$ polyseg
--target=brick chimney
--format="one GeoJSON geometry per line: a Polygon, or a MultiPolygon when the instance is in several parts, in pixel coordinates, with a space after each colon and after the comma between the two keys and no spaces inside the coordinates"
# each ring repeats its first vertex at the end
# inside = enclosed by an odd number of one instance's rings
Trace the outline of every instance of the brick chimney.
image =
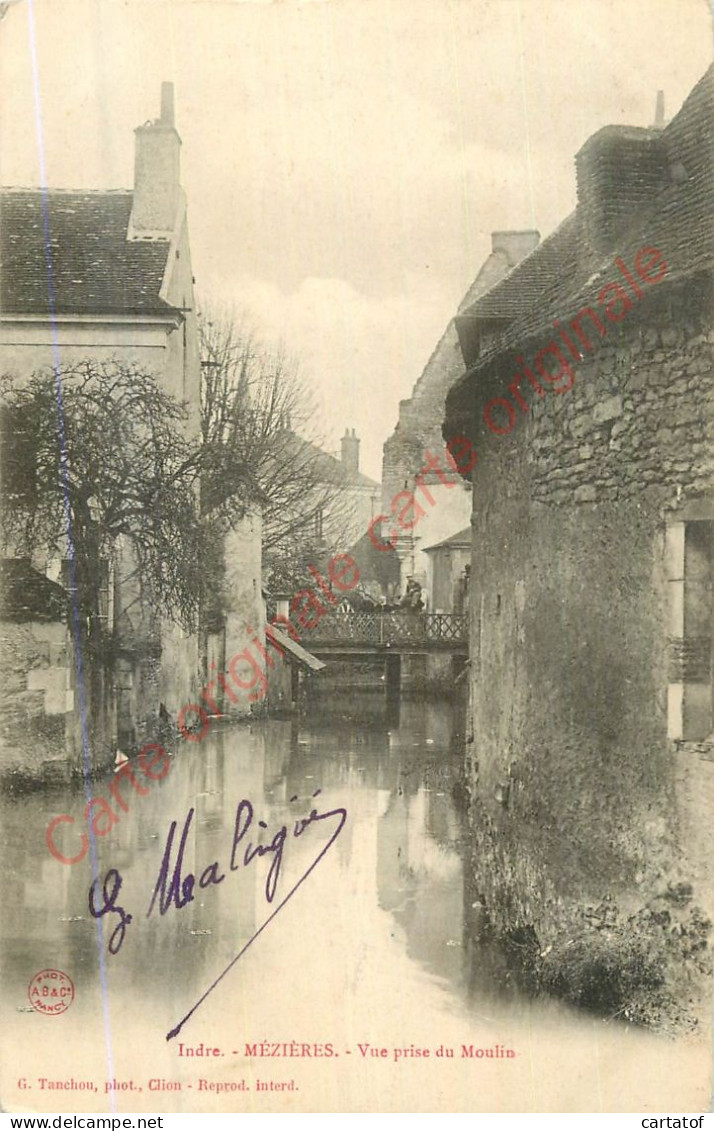
{"type": "Polygon", "coordinates": [[[133,238],[169,237],[174,229],[178,204],[180,199],[180,152],[181,140],[174,124],[174,92],[172,83],[163,82],[161,88],[161,115],[157,120],[147,122],[135,130],[135,169],[133,202],[129,228],[133,238]]]}
{"type": "Polygon", "coordinates": [[[359,456],[360,440],[356,435],[354,427],[351,432],[347,428],[344,436],[341,439],[341,461],[347,470],[355,473],[359,471],[359,456]]]}
{"type": "Polygon", "coordinates": [[[588,242],[597,251],[608,252],[614,248],[619,235],[644,206],[648,205],[665,180],[665,154],[659,130],[622,126],[607,126],[592,135],[576,155],[578,210],[583,219],[588,242]]]}

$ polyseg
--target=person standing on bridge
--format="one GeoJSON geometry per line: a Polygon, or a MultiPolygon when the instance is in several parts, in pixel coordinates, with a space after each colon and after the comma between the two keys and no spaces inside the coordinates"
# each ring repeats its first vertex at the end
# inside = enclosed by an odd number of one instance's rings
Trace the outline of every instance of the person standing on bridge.
{"type": "Polygon", "coordinates": [[[400,602],[400,607],[408,609],[412,611],[421,611],[424,607],[421,585],[410,575],[407,579],[406,591],[400,602]]]}

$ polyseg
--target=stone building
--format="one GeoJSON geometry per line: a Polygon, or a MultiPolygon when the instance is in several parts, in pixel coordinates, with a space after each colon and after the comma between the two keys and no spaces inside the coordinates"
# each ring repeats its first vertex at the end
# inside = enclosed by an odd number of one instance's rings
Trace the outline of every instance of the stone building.
{"type": "Polygon", "coordinates": [[[709,70],[665,128],[605,127],[588,140],[576,156],[578,197],[576,210],[508,277],[460,313],[457,326],[467,370],[447,399],[444,437],[466,434],[479,458],[472,474],[471,681],[473,743],[468,763],[475,848],[472,873],[475,896],[487,909],[493,927],[531,978],[573,1001],[638,1021],[682,1025],[706,967],[705,940],[713,907],[712,616],[714,537],[712,358],[712,268],[714,264],[714,70],[709,70]]]}
{"type": "MultiPolygon", "coordinates": [[[[450,388],[462,375],[463,366],[455,320],[451,320],[415,385],[410,398],[400,402],[399,421],[383,448],[382,511],[389,517],[395,499],[404,491],[414,493],[417,478],[424,467],[427,454],[432,453],[443,461],[444,443],[441,431],[445,398],[450,388]]],[[[402,590],[409,574],[424,586],[427,580],[428,560],[424,553],[425,549],[459,532],[469,521],[471,503],[468,489],[446,487],[433,469],[420,476],[435,500],[413,531],[399,531],[395,548],[400,567],[402,590]]],[[[539,235],[536,231],[494,231],[491,238],[492,250],[460,304],[459,310],[463,310],[508,273],[538,245],[539,235]]]]}

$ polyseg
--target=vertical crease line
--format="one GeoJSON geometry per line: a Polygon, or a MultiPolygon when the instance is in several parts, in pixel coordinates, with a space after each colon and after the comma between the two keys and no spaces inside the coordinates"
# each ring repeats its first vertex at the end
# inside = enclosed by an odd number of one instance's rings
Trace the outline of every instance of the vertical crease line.
{"type": "MultiPolygon", "coordinates": [[[[76,558],[73,538],[69,486],[69,476],[61,372],[61,359],[56,311],[57,307],[53,267],[47,178],[34,12],[34,0],[28,0],[28,34],[33,86],[35,128],[38,160],[45,263],[47,278],[47,295],[57,407],[58,439],[64,506],[72,613],[76,677],[83,750],[83,783],[87,802],[91,802],[91,760],[80,624],[81,620],[77,597],[76,576],[76,558]]],[[[96,927],[108,1074],[110,1082],[114,1077],[111,1032],[108,997],[106,960],[103,942],[102,920],[97,917],[96,927]]],[[[90,807],[87,817],[87,822],[92,879],[97,881],[99,874],[96,838],[92,825],[90,807]]],[[[114,1091],[110,1090],[110,1109],[115,1110],[114,1091]]]]}
{"type": "Polygon", "coordinates": [[[532,155],[529,126],[527,94],[525,68],[525,60],[523,42],[522,15],[522,7],[519,0],[517,6],[517,17],[519,56],[519,71],[523,112],[523,124],[526,147],[526,157],[528,192],[531,220],[531,227],[534,231],[537,227],[536,223],[533,190],[532,155]]]}

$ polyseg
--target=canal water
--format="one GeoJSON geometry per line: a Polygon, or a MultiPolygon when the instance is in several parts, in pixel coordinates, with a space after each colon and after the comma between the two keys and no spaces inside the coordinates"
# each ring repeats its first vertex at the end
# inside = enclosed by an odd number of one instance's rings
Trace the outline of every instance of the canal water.
{"type": "Polygon", "coordinates": [[[366,690],[332,695],[308,706],[300,719],[215,728],[203,741],[176,749],[166,777],[152,782],[136,768],[137,793],[128,779],[93,783],[93,796],[110,799],[116,819],[110,826],[103,804],[93,872],[90,852],[73,866],[61,863],[49,853],[44,831],[59,813],[76,819],[56,828],[58,850],[70,857],[81,850],[82,787],[45,790],[2,799],[3,839],[2,920],[3,1108],[12,1111],[545,1111],[656,1110],[705,1110],[706,1048],[695,1043],[677,1044],[546,1001],[504,994],[492,974],[491,955],[474,938],[475,915],[464,870],[468,835],[459,805],[463,704],[409,700],[387,706],[383,694],[366,690]],[[66,973],[75,990],[70,1006],[57,1016],[30,1006],[27,987],[40,970],[66,973]],[[90,914],[88,892],[95,873],[105,885],[95,890],[94,911],[115,907],[97,920],[90,914]]]}

